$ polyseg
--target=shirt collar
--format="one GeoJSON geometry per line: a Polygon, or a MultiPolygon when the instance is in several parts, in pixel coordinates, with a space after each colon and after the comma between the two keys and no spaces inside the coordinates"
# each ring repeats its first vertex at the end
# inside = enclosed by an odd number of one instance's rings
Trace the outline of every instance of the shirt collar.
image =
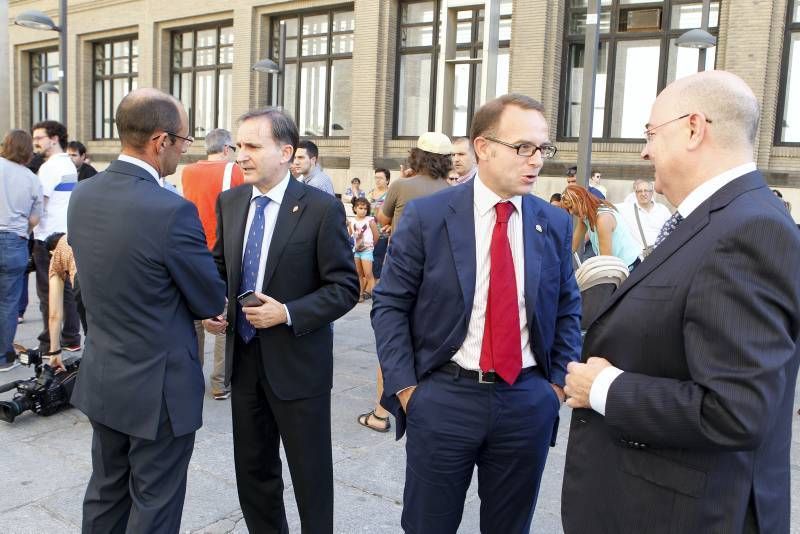
{"type": "Polygon", "coordinates": [[[162,188],[164,184],[163,178],[161,178],[155,168],[146,162],[138,158],[124,154],[121,154],[118,156],[118,160],[132,164],[137,166],[147,171],[157,182],[162,188]]]}
{"type": "Polygon", "coordinates": [[[252,188],[251,201],[256,198],[264,195],[277,205],[281,205],[291,177],[291,176],[288,170],[286,176],[275,186],[265,194],[260,192],[254,185],[252,188]]]}
{"type": "MultiPolygon", "coordinates": [[[[493,209],[496,204],[504,200],[485,185],[477,172],[473,181],[474,187],[474,200],[479,216],[485,216],[489,210],[493,209]]],[[[521,209],[522,197],[518,195],[508,199],[514,206],[516,211],[521,214],[521,209]]]]}
{"type": "Polygon", "coordinates": [[[756,166],[754,162],[749,162],[744,164],[730,169],[708,180],[697,187],[685,198],[677,208],[677,210],[681,215],[685,219],[701,204],[719,190],[735,179],[748,173],[756,170],[756,166]]]}

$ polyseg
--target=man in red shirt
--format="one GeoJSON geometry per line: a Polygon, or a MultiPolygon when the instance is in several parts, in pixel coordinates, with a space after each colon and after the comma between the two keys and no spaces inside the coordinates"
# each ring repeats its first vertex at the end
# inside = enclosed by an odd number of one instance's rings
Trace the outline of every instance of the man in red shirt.
{"type": "MultiPolygon", "coordinates": [[[[208,158],[185,167],[182,174],[183,196],[197,207],[209,249],[213,249],[216,239],[216,229],[217,225],[215,207],[218,195],[224,190],[243,184],[243,177],[241,169],[231,161],[236,149],[233,144],[230,132],[224,129],[214,129],[209,132],[205,139],[208,158]]],[[[224,383],[225,333],[216,336],[214,347],[214,364],[210,379],[211,383],[211,392],[214,399],[224,400],[230,397],[230,391],[224,383]]],[[[202,365],[204,360],[204,329],[200,320],[195,322],[199,346],[198,354],[202,365]]]]}

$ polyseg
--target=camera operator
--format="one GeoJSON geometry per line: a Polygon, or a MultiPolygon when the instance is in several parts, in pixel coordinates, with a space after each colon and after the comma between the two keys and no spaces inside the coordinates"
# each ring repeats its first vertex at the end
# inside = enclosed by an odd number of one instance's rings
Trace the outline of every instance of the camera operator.
{"type": "MultiPolygon", "coordinates": [[[[64,310],[63,297],[65,285],[68,278],[71,285],[76,288],[76,278],[77,268],[75,263],[72,249],[68,244],[66,234],[60,233],[54,233],[47,238],[46,244],[51,256],[49,267],[49,310],[48,325],[51,342],[50,352],[42,355],[50,355],[50,367],[57,370],[65,370],[61,356],[60,335],[63,324],[64,310]]],[[[78,308],[81,321],[86,334],[86,325],[85,310],[78,308]]]]}

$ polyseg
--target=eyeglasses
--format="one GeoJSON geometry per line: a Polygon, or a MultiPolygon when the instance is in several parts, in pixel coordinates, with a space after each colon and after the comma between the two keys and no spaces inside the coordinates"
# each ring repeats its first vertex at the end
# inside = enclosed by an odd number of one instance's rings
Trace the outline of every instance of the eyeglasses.
{"type": "Polygon", "coordinates": [[[236,146],[228,144],[226,145],[224,145],[228,148],[233,152],[235,153],[237,149],[236,146]]]}
{"type": "MultiPolygon", "coordinates": [[[[191,145],[195,140],[192,136],[186,137],[177,134],[173,132],[165,131],[164,132],[164,133],[171,137],[178,138],[191,145]]],[[[156,136],[151,139],[155,140],[160,136],[156,136]]]]}
{"type": "Polygon", "coordinates": [[[524,157],[530,157],[534,155],[538,149],[541,153],[543,159],[549,159],[554,157],[557,152],[557,147],[551,144],[545,144],[538,146],[528,143],[511,144],[489,136],[484,136],[484,138],[490,141],[495,142],[516,150],[517,154],[524,157]]]}
{"type": "Polygon", "coordinates": [[[635,193],[640,194],[649,193],[653,193],[653,190],[651,189],[645,189],[641,190],[635,190],[635,193]]]}
{"type": "MultiPolygon", "coordinates": [[[[657,129],[668,124],[681,120],[690,116],[693,113],[687,113],[681,116],[652,127],[644,130],[643,134],[647,141],[648,142],[652,141],[654,134],[653,132],[657,129]]],[[[712,119],[705,118],[705,121],[710,124],[712,123],[712,119]]]]}

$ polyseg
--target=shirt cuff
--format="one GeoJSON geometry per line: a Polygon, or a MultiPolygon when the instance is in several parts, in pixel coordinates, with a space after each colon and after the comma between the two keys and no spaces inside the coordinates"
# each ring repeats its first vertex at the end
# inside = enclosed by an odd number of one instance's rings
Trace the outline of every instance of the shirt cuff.
{"type": "Polygon", "coordinates": [[[292,326],[292,322],[290,314],[287,306],[284,303],[284,307],[286,315],[287,318],[286,323],[288,326],[292,326]]]}
{"type": "Polygon", "coordinates": [[[615,367],[611,366],[602,370],[595,379],[590,389],[589,396],[589,400],[591,408],[605,417],[606,404],[608,392],[612,383],[623,371],[615,367]]]}

